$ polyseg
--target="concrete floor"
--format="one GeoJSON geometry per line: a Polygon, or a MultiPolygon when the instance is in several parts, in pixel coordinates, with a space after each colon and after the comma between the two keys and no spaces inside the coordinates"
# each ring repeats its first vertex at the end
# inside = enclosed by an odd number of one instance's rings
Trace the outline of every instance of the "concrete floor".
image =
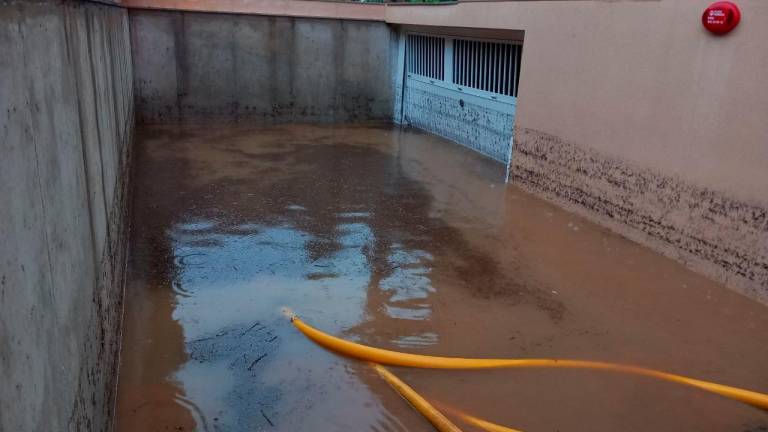
{"type": "MultiPolygon", "coordinates": [[[[117,418],[119,431],[203,430],[360,431],[432,430],[430,426],[364,364],[335,356],[309,342],[280,315],[280,306],[290,306],[308,322],[328,332],[379,347],[426,354],[475,357],[553,357],[601,360],[636,364],[768,393],[768,309],[674,262],[503,183],[503,168],[454,144],[424,133],[385,126],[322,126],[288,125],[267,128],[225,127],[156,127],[140,130],[136,154],[136,185],[117,418]]],[[[638,377],[581,371],[527,370],[467,372],[396,369],[398,375],[428,398],[459,407],[490,420],[528,431],[766,431],[768,413],[699,391],[638,377]]]]}

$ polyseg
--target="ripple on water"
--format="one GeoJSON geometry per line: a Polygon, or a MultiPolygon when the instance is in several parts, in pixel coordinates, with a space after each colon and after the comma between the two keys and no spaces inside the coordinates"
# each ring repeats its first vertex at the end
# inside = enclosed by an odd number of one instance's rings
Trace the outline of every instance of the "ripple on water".
{"type": "Polygon", "coordinates": [[[405,348],[417,348],[424,347],[436,344],[439,339],[438,334],[433,332],[423,332],[425,333],[405,336],[400,336],[391,341],[392,343],[397,346],[405,348]]]}

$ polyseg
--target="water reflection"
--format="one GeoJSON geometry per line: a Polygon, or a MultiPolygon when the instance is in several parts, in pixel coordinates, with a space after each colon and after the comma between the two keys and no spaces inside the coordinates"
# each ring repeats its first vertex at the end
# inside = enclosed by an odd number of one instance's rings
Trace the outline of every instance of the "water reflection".
{"type": "Polygon", "coordinates": [[[417,335],[400,336],[392,340],[392,343],[397,346],[405,348],[419,348],[436,344],[438,341],[438,334],[431,332],[427,332],[417,335]]]}
{"type": "MultiPolygon", "coordinates": [[[[272,369],[281,367],[281,317],[275,313],[284,305],[294,305],[324,328],[341,333],[363,322],[371,276],[368,254],[375,242],[373,230],[365,221],[368,212],[340,212],[332,236],[319,237],[292,224],[268,225],[253,223],[230,225],[224,228],[215,220],[177,223],[168,233],[173,249],[175,272],[173,287],[178,296],[172,318],[182,326],[189,360],[169,377],[181,385],[186,395],[182,402],[194,407],[200,429],[215,426],[224,430],[238,430],[265,422],[275,424],[296,401],[283,390],[285,383],[270,385],[272,369]],[[315,251],[329,244],[335,244],[319,253],[315,251]]],[[[387,259],[392,272],[380,281],[378,289],[389,297],[382,307],[392,319],[428,319],[430,311],[427,296],[435,291],[428,279],[432,255],[424,251],[407,249],[403,244],[394,244],[387,259]]],[[[423,346],[437,341],[436,334],[402,336],[400,343],[423,346]]],[[[339,375],[331,381],[350,379],[348,369],[332,368],[326,373],[339,375]]],[[[304,211],[304,206],[290,205],[286,211],[304,211]]]]}
{"type": "MultiPolygon", "coordinates": [[[[169,285],[173,294],[171,324],[181,327],[184,359],[160,378],[179,387],[175,401],[188,409],[199,430],[248,430],[259,426],[289,430],[399,430],[423,426],[416,415],[404,423],[388,413],[387,404],[400,409],[398,397],[384,398],[374,390],[382,384],[368,376],[369,371],[307,344],[277,312],[288,304],[324,330],[358,340],[377,341],[390,328],[398,330],[385,341],[397,346],[422,349],[439,343],[438,333],[430,329],[434,296],[439,290],[433,280],[435,265],[461,265],[471,248],[459,232],[433,213],[432,196],[406,174],[400,156],[400,135],[391,130],[359,129],[351,134],[318,135],[316,128],[306,137],[283,138],[300,129],[283,128],[275,135],[270,130],[218,137],[210,130],[178,140],[177,132],[147,138],[140,156],[145,190],[136,202],[141,223],[135,233],[135,273],[161,268],[163,282],[142,288],[153,293],[169,285]],[[344,416],[328,415],[343,406],[344,416]],[[165,181],[152,181],[155,176],[166,176],[165,181]],[[167,176],[171,166],[176,176],[167,176]]],[[[164,350],[159,345],[135,360],[138,369],[164,350]]],[[[498,269],[486,266],[486,276],[497,278],[498,269]]]]}

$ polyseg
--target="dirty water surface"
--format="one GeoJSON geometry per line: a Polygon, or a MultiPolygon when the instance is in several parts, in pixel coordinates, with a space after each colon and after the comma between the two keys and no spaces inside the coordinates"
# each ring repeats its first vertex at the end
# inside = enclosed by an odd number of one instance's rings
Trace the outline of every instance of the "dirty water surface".
{"type": "MultiPolygon", "coordinates": [[[[230,127],[146,127],[140,130],[136,145],[130,276],[127,288],[117,412],[118,431],[430,431],[432,427],[363,363],[334,355],[304,338],[279,311],[289,306],[310,324],[332,334],[369,345],[413,353],[466,357],[569,358],[630,363],[768,393],[768,308],[732,292],[670,260],[504,183],[504,168],[448,141],[417,131],[389,126],[309,125],[230,127]]],[[[391,370],[427,398],[523,431],[766,431],[768,413],[702,391],[640,377],[588,371],[525,369],[485,371],[391,370]]]]}

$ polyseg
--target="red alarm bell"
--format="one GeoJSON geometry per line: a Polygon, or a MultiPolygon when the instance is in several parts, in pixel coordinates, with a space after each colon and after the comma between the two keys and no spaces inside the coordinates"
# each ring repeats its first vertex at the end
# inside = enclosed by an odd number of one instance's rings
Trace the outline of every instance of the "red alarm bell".
{"type": "Polygon", "coordinates": [[[728,1],[719,1],[710,5],[704,12],[702,16],[702,23],[706,29],[715,34],[720,35],[726,34],[735,28],[739,23],[741,16],[738,6],[732,2],[728,1]]]}

